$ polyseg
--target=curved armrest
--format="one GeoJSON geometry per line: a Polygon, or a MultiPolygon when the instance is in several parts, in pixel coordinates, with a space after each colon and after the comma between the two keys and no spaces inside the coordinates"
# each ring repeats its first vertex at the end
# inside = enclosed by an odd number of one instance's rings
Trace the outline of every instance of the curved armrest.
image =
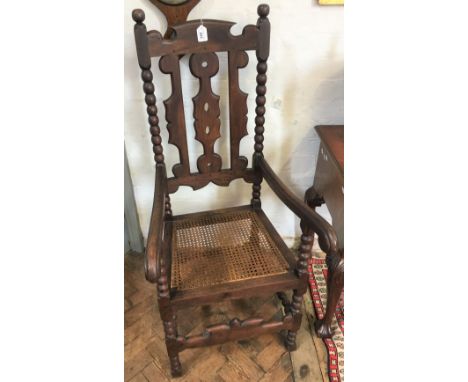
{"type": "Polygon", "coordinates": [[[318,234],[320,247],[326,252],[334,252],[338,250],[337,236],[332,226],[324,219],[299,198],[293,194],[291,190],[282,182],[269,165],[261,155],[254,155],[254,167],[260,171],[263,177],[280,200],[294,213],[303,220],[305,224],[318,234]]]}
{"type": "Polygon", "coordinates": [[[153,205],[145,256],[145,275],[147,280],[153,283],[157,282],[159,275],[159,263],[162,253],[162,245],[164,224],[165,204],[165,198],[167,194],[167,178],[165,166],[164,164],[156,166],[156,172],[155,187],[153,205]]]}

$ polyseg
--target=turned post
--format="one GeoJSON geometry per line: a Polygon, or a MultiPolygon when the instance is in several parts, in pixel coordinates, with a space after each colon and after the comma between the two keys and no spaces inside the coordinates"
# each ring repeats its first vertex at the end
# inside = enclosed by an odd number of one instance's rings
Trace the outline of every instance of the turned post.
{"type": "MultiPolygon", "coordinates": [[[[141,75],[147,108],[148,119],[155,162],[157,168],[165,166],[163,153],[162,140],[160,134],[159,119],[157,113],[155,90],[153,82],[153,75],[151,71],[151,59],[148,48],[148,39],[146,26],[143,22],[145,19],[145,15],[142,9],[135,9],[132,13],[132,17],[135,22],[134,31],[139,65],[142,71],[141,75]]],[[[174,312],[169,305],[170,296],[169,289],[168,272],[164,258],[161,258],[157,283],[157,288],[159,304],[165,332],[165,339],[171,366],[172,376],[180,376],[182,371],[178,355],[178,350],[175,344],[177,335],[176,321],[176,317],[174,312]]],[[[165,196],[165,216],[167,217],[172,215],[169,196],[165,196]]]]}
{"type": "MultiPolygon", "coordinates": [[[[151,139],[153,147],[154,159],[157,166],[164,166],[164,160],[163,150],[159,124],[158,112],[156,104],[155,88],[153,82],[153,75],[151,69],[151,58],[147,49],[148,43],[147,30],[144,23],[145,17],[144,11],[140,9],[135,9],[132,13],[132,17],[135,22],[134,31],[137,50],[138,62],[141,69],[141,77],[143,81],[143,90],[145,94],[145,102],[147,106],[148,121],[150,126],[151,139]]],[[[166,196],[166,215],[172,215],[169,196],[166,196]]]]}
{"type": "Polygon", "coordinates": [[[307,289],[308,269],[308,261],[311,251],[311,247],[312,239],[311,232],[306,225],[301,222],[302,229],[301,242],[299,250],[299,258],[296,267],[297,276],[302,279],[304,287],[294,290],[290,307],[290,312],[294,318],[297,324],[295,329],[288,331],[285,342],[287,349],[290,351],[296,350],[296,341],[297,331],[299,328],[302,317],[301,308],[303,300],[303,296],[307,289]]]}
{"type": "MultiPolygon", "coordinates": [[[[269,54],[270,30],[270,24],[267,17],[269,13],[269,6],[265,4],[258,5],[257,11],[259,18],[257,22],[257,27],[259,31],[258,36],[256,54],[258,62],[257,67],[256,107],[255,130],[254,158],[258,156],[263,156],[263,150],[265,114],[266,93],[267,71],[267,61],[269,54]]],[[[255,207],[261,207],[260,195],[262,178],[254,180],[252,188],[252,195],[251,204],[255,207]]]]}
{"type": "Polygon", "coordinates": [[[179,357],[178,355],[179,351],[177,343],[177,337],[178,335],[177,330],[176,315],[174,310],[169,303],[170,297],[166,266],[164,259],[161,259],[160,274],[158,281],[158,293],[159,307],[164,328],[166,345],[171,367],[171,373],[174,378],[182,375],[182,369],[179,357]]]}

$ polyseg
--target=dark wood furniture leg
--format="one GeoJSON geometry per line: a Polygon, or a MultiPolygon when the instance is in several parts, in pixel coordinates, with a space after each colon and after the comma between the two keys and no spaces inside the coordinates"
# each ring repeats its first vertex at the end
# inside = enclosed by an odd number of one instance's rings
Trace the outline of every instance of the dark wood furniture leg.
{"type": "Polygon", "coordinates": [[[163,322],[165,334],[165,338],[168,356],[170,361],[171,371],[172,377],[178,377],[182,375],[182,369],[181,364],[179,358],[179,353],[178,349],[176,345],[177,341],[177,334],[176,317],[175,313],[173,309],[167,309],[165,316],[164,314],[163,322]]]}
{"type": "MultiPolygon", "coordinates": [[[[327,253],[326,262],[329,270],[327,282],[327,297],[326,312],[324,318],[315,322],[314,325],[318,337],[323,338],[328,338],[332,336],[331,327],[331,321],[343,289],[344,281],[344,255],[340,252],[327,253]]],[[[317,192],[312,185],[305,193],[305,203],[314,210],[326,202],[317,192]]],[[[312,233],[312,245],[313,243],[313,235],[312,233]]]]}
{"type": "MultiPolygon", "coordinates": [[[[296,350],[296,334],[301,324],[303,296],[308,287],[308,265],[314,232],[318,235],[321,248],[327,253],[338,252],[338,238],[332,226],[289,190],[274,172],[263,156],[267,72],[270,40],[269,6],[261,3],[258,7],[258,24],[245,26],[241,35],[233,36],[230,32],[233,23],[219,20],[201,20],[179,23],[171,27],[174,31],[170,39],[164,39],[158,31],[147,31],[144,22],[145,16],[142,10],[133,10],[135,40],[141,73],[156,168],[155,190],[146,250],[145,275],[148,281],[157,284],[158,304],[164,328],[165,340],[173,378],[182,375],[179,353],[186,349],[221,344],[229,341],[246,339],[267,333],[287,331],[285,342],[288,350],[296,350]],[[242,320],[235,318],[226,323],[210,324],[199,335],[186,336],[178,333],[176,315],[177,309],[190,305],[203,305],[229,299],[247,298],[276,292],[283,303],[286,312],[282,319],[253,317],[242,320]],[[183,215],[172,216],[170,194],[175,193],[181,185],[197,190],[212,182],[219,186],[228,186],[232,180],[241,178],[253,184],[251,205],[183,215]],[[278,198],[302,220],[302,236],[298,260],[287,247],[261,208],[261,184],[264,179],[278,198]],[[161,57],[159,64],[161,72],[171,76],[172,95],[164,101],[170,143],[178,148],[181,160],[172,167],[172,176],[168,179],[164,158],[151,65],[151,57],[161,57]],[[215,152],[215,142],[221,137],[220,97],[213,92],[211,80],[219,71],[218,52],[228,52],[231,167],[222,169],[222,157],[215,152]],[[247,95],[241,91],[238,82],[238,70],[247,66],[249,55],[245,52],[254,50],[257,54],[255,141],[252,167],[248,169],[248,158],[239,155],[240,140],[247,135],[247,95]],[[190,53],[189,70],[201,85],[198,94],[193,98],[196,139],[203,145],[203,154],[195,158],[198,172],[191,173],[186,131],[179,56],[190,53]],[[199,42],[197,32],[202,22],[210,37],[209,41],[199,42]],[[219,226],[229,225],[230,242],[223,237],[218,237],[219,226]],[[188,256],[186,251],[197,254],[193,264],[184,263],[188,256]],[[213,248],[219,248],[220,260],[211,256],[213,248]],[[284,292],[293,290],[291,302],[284,292]],[[239,270],[239,274],[229,271],[229,267],[239,270]],[[254,224],[249,232],[246,223],[254,224]],[[195,270],[199,264],[203,272],[195,270]],[[237,258],[230,261],[233,252],[237,258]]],[[[200,0],[181,0],[181,6],[188,7],[200,0]]]]}
{"type": "Polygon", "coordinates": [[[277,296],[278,298],[281,302],[283,306],[285,315],[289,313],[290,313],[291,307],[291,303],[288,298],[287,294],[284,292],[277,292],[277,296]]]}
{"type": "Polygon", "coordinates": [[[160,313],[163,323],[165,335],[165,341],[171,368],[171,373],[172,377],[178,377],[182,375],[182,369],[178,354],[179,350],[177,344],[177,327],[175,309],[170,304],[167,271],[165,262],[162,258],[160,272],[161,274],[158,280],[158,301],[160,313]]]}
{"type": "Polygon", "coordinates": [[[327,253],[326,262],[328,267],[327,296],[326,312],[324,318],[321,320],[317,320],[314,325],[317,335],[321,338],[328,338],[332,336],[331,326],[331,322],[344,286],[344,256],[342,252],[327,253]]]}
{"type": "Polygon", "coordinates": [[[291,303],[288,308],[297,324],[294,329],[288,330],[285,342],[285,345],[288,351],[293,351],[297,349],[296,340],[297,330],[299,329],[302,318],[302,310],[301,312],[303,297],[307,290],[308,270],[308,262],[311,252],[311,245],[313,238],[313,232],[303,223],[301,223],[302,228],[301,243],[299,253],[299,257],[296,268],[297,275],[303,281],[301,289],[294,289],[291,303]]]}

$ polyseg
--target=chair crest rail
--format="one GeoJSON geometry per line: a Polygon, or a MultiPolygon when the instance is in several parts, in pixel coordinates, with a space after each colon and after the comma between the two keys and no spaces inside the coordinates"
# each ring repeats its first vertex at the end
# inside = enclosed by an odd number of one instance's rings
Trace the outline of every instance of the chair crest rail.
{"type": "Polygon", "coordinates": [[[203,19],[190,21],[173,27],[173,33],[170,39],[164,39],[160,32],[154,30],[147,32],[149,48],[149,53],[151,57],[163,56],[169,54],[181,55],[190,53],[217,52],[236,50],[255,50],[257,46],[258,30],[255,25],[249,25],[245,26],[241,35],[237,36],[232,35],[230,30],[235,23],[226,21],[203,19]],[[209,41],[205,42],[198,42],[197,35],[197,29],[202,23],[207,30],[209,41]]]}

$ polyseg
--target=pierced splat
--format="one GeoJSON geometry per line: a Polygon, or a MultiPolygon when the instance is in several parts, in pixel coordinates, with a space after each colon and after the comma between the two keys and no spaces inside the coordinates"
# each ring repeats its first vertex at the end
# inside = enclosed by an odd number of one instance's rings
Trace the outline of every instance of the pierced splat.
{"type": "Polygon", "coordinates": [[[220,136],[220,121],[219,117],[220,113],[219,100],[220,97],[212,92],[211,83],[211,77],[217,74],[219,67],[218,56],[214,53],[198,53],[192,55],[189,63],[192,74],[200,79],[200,89],[198,94],[193,98],[194,106],[195,132],[196,131],[195,139],[202,143],[204,152],[197,160],[197,167],[200,173],[211,173],[220,171],[222,162],[221,158],[218,154],[214,153],[214,143],[220,136]]]}
{"type": "Polygon", "coordinates": [[[172,93],[170,97],[164,101],[166,112],[167,127],[169,134],[169,138],[168,142],[174,145],[178,148],[180,157],[180,163],[174,165],[172,169],[175,176],[178,177],[186,175],[190,175],[190,170],[187,143],[185,123],[185,119],[183,99],[181,85],[180,67],[178,57],[174,55],[166,55],[161,58],[159,64],[160,68],[163,73],[171,75],[172,93]]]}
{"type": "MultiPolygon", "coordinates": [[[[195,33],[201,22],[195,21],[176,25],[170,39],[163,39],[159,32],[147,32],[143,23],[145,16],[142,10],[133,10],[138,60],[141,68],[156,164],[156,186],[146,253],[146,274],[149,281],[158,283],[158,305],[164,326],[165,340],[173,377],[180,376],[182,371],[178,354],[185,349],[218,344],[233,340],[239,340],[287,329],[285,344],[289,351],[296,349],[296,334],[302,324],[302,296],[307,290],[307,260],[310,253],[313,232],[318,233],[321,249],[327,253],[329,270],[338,269],[330,285],[339,285],[339,261],[338,240],[332,227],[288,189],[273,171],[263,156],[267,71],[267,61],[269,53],[270,25],[268,20],[269,6],[261,3],[257,11],[259,18],[256,26],[250,25],[244,28],[242,35],[234,36],[230,33],[232,23],[213,20],[203,20],[208,31],[209,41],[199,42],[195,33]],[[151,70],[151,57],[172,56],[161,61],[162,70],[172,75],[174,92],[166,103],[171,141],[184,151],[186,134],[181,116],[183,109],[180,91],[179,54],[190,54],[190,70],[200,81],[200,92],[193,98],[196,138],[203,146],[204,151],[197,161],[199,173],[187,173],[167,179],[162,147],[151,70]],[[242,298],[248,298],[292,290],[291,301],[283,293],[279,295],[285,307],[284,317],[267,320],[255,317],[208,326],[201,334],[187,337],[177,331],[177,310],[183,307],[242,298]],[[179,186],[190,186],[195,190],[203,187],[211,182],[221,186],[228,186],[232,180],[240,178],[253,184],[252,200],[250,205],[214,211],[173,216],[169,194],[176,192],[179,186]],[[298,262],[261,209],[260,190],[264,178],[278,198],[303,221],[300,254],[298,262]],[[221,169],[221,157],[214,152],[214,144],[220,135],[219,98],[212,90],[211,79],[219,70],[219,62],[215,52],[229,52],[229,64],[231,147],[231,169],[221,169]],[[246,134],[246,96],[239,88],[239,70],[247,64],[246,50],[256,50],[257,55],[255,142],[251,168],[245,168],[245,158],[239,156],[239,143],[246,134]],[[173,261],[184,260],[190,255],[196,260],[206,256],[218,264],[219,272],[227,273],[226,277],[209,279],[207,272],[202,276],[210,280],[190,289],[178,288],[172,273],[173,261]],[[258,255],[270,263],[277,260],[276,255],[281,255],[288,266],[286,272],[278,274],[273,270],[264,272],[258,255]],[[247,256],[232,267],[238,274],[233,276],[226,265],[233,256],[247,256]],[[231,238],[215,237],[209,233],[220,229],[231,238]],[[272,249],[265,248],[264,240],[272,244],[272,249]],[[261,267],[263,276],[258,277],[257,272],[261,267]]],[[[319,336],[328,336],[325,320],[334,312],[327,308],[327,317],[316,325],[319,336]]],[[[186,171],[189,162],[181,157],[180,171],[186,171]]],[[[189,268],[182,279],[193,277],[189,268]]]]}
{"type": "Polygon", "coordinates": [[[231,151],[230,155],[231,161],[231,169],[234,171],[243,171],[247,166],[248,162],[247,158],[239,156],[239,148],[241,139],[248,134],[247,129],[247,99],[248,95],[241,90],[239,86],[239,74],[238,69],[243,68],[248,64],[249,58],[245,51],[234,50],[228,52],[229,68],[229,101],[230,123],[230,133],[231,151]]]}

